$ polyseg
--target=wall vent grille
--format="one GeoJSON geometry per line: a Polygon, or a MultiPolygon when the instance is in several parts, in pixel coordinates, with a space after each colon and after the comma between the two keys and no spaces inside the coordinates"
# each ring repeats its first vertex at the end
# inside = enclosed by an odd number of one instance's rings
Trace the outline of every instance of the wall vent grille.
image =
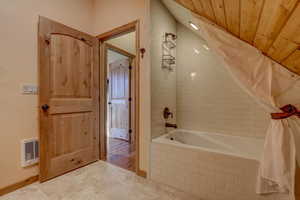
{"type": "Polygon", "coordinates": [[[31,139],[29,139],[23,140],[21,142],[21,166],[24,167],[25,167],[38,163],[39,159],[39,147],[38,140],[35,138],[31,139]]]}

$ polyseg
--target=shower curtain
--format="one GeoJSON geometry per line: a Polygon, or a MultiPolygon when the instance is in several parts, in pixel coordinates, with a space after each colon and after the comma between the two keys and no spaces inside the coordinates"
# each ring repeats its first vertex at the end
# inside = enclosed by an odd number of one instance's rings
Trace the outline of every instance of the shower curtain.
{"type": "MultiPolygon", "coordinates": [[[[194,16],[199,20],[197,22],[200,28],[200,34],[207,42],[213,52],[224,64],[232,76],[245,91],[266,110],[266,114],[279,113],[283,112],[280,108],[288,104],[297,103],[296,107],[300,108],[300,102],[294,102],[300,100],[295,97],[298,95],[291,95],[288,91],[292,89],[299,80],[299,76],[289,71],[279,64],[266,57],[257,49],[228,33],[216,25],[197,15],[194,16]]],[[[300,153],[296,154],[296,146],[300,147],[295,143],[299,141],[300,131],[300,116],[294,115],[284,119],[272,119],[268,128],[266,135],[264,149],[258,173],[257,186],[256,192],[259,194],[282,193],[286,193],[291,200],[295,200],[294,190],[295,182],[296,160],[296,156],[300,157],[300,153]]]]}

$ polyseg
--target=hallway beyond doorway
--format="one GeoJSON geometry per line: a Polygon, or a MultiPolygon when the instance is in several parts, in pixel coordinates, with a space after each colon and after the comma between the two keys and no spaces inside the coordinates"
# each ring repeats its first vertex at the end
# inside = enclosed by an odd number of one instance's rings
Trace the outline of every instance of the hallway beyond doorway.
{"type": "Polygon", "coordinates": [[[135,153],[136,152],[132,151],[131,146],[127,141],[120,139],[113,138],[109,138],[108,143],[108,150],[107,161],[112,164],[116,165],[120,167],[134,172],[135,170],[135,153]]]}

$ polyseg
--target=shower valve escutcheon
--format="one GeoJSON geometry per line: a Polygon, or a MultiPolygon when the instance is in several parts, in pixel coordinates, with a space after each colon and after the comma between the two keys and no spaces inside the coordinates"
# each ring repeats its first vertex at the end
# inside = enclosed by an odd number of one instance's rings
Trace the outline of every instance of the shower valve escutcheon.
{"type": "Polygon", "coordinates": [[[172,118],[173,118],[173,114],[168,107],[165,107],[163,113],[164,120],[165,119],[169,119],[170,115],[171,117],[172,118]]]}

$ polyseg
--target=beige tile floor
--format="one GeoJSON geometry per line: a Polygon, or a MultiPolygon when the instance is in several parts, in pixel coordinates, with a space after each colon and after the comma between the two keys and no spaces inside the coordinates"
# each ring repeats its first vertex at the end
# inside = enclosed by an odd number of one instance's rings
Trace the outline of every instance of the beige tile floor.
{"type": "Polygon", "coordinates": [[[100,161],[90,165],[41,184],[37,183],[33,184],[1,197],[0,200],[198,200],[198,198],[190,196],[182,192],[167,186],[155,183],[149,180],[137,176],[131,172],[112,165],[105,162],[100,161]]]}

